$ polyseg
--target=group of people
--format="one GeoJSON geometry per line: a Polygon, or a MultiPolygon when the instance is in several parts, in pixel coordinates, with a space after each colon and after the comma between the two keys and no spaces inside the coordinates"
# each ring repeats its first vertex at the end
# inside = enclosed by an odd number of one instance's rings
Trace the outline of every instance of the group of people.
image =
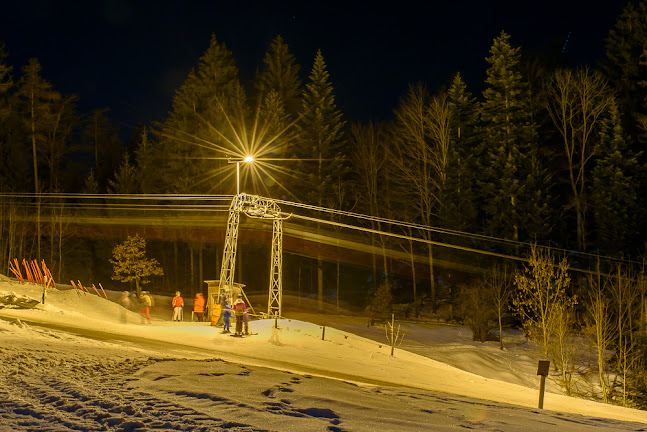
{"type": "Polygon", "coordinates": [[[139,309],[142,325],[152,325],[150,314],[150,308],[154,305],[154,301],[151,295],[146,291],[141,291],[139,295],[131,294],[127,291],[123,291],[118,303],[124,308],[121,314],[121,319],[122,323],[127,323],[127,316],[126,314],[127,310],[135,309],[139,309]]]}
{"type": "MultiPolygon", "coordinates": [[[[249,335],[249,316],[246,305],[241,295],[239,294],[233,305],[233,314],[236,320],[235,334],[236,336],[249,335]]],[[[232,314],[232,306],[225,304],[223,310],[223,333],[230,333],[230,321],[232,314]]]]}
{"type": "MultiPolygon", "coordinates": [[[[185,304],[180,292],[176,291],[171,303],[173,311],[172,321],[183,321],[183,311],[185,304]]],[[[194,316],[198,319],[196,320],[200,322],[204,321],[204,319],[206,308],[206,301],[202,293],[198,293],[195,298],[193,308],[194,316]]]]}
{"type": "MultiPolygon", "coordinates": [[[[246,304],[241,294],[239,294],[231,307],[225,296],[221,296],[220,301],[222,307],[223,325],[223,333],[230,333],[230,322],[232,315],[236,318],[235,336],[249,335],[249,317],[246,304]]],[[[150,309],[154,304],[154,300],[147,291],[141,291],[139,295],[131,294],[124,290],[118,302],[123,308],[121,318],[122,324],[127,322],[126,311],[133,309],[139,309],[142,325],[152,325],[150,313],[150,309]]],[[[183,321],[183,311],[185,304],[180,292],[176,291],[171,303],[173,310],[172,321],[183,321]]],[[[205,318],[206,304],[206,300],[202,293],[198,293],[194,299],[193,312],[198,322],[203,322],[205,318]]]]}

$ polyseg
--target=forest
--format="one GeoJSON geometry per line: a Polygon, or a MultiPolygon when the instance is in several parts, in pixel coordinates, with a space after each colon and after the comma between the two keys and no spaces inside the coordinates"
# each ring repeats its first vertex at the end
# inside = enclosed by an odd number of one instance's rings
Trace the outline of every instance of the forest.
{"type": "MultiPolygon", "coordinates": [[[[371,281],[360,294],[360,306],[381,313],[395,303],[414,303],[416,316],[427,301],[434,313],[443,305],[451,305],[450,318],[469,323],[476,341],[489,339],[493,322],[523,325],[557,363],[566,392],[578,392],[572,348],[577,337],[588,333],[598,351],[599,397],[605,401],[647,407],[646,279],[644,270],[647,226],[641,223],[647,210],[647,155],[642,147],[647,140],[647,2],[627,5],[606,38],[605,53],[593,66],[570,66],[558,52],[524,52],[504,30],[495,38],[484,57],[488,65],[480,89],[470,89],[460,71],[440,88],[431,89],[423,82],[409,83],[388,121],[362,122],[347,117],[336,104],[334,78],[321,51],[303,69],[280,34],[272,40],[251,82],[241,82],[234,54],[214,35],[181,86],[176,90],[168,116],[151,124],[141,124],[128,142],[122,142],[119,131],[111,122],[109,107],[83,113],[77,108],[81,95],[59,93],[55,84],[45,80],[37,58],[20,67],[6,62],[11,47],[0,45],[0,271],[6,275],[10,258],[46,259],[56,279],[110,277],[109,253],[120,239],[77,239],[51,220],[41,223],[41,196],[64,194],[102,195],[104,204],[123,194],[233,195],[236,191],[231,163],[251,154],[259,162],[255,177],[245,171],[247,192],[316,206],[370,215],[369,227],[380,230],[381,220],[395,220],[462,233],[468,244],[479,238],[503,239],[503,246],[491,246],[494,252],[528,251],[525,264],[513,269],[494,267],[486,274],[440,285],[441,273],[434,274],[430,242],[428,273],[409,281],[404,295],[389,277],[391,262],[374,258],[371,281]],[[569,277],[567,257],[573,252],[601,258],[584,273],[569,277]],[[549,301],[547,310],[536,310],[541,291],[549,301]]],[[[190,256],[189,276],[165,269],[163,290],[170,292],[179,284],[194,284],[195,244],[172,244],[176,254],[190,256]]],[[[443,240],[428,230],[409,233],[428,241],[443,240]]],[[[159,241],[150,249],[153,257],[168,245],[159,241]]]]}

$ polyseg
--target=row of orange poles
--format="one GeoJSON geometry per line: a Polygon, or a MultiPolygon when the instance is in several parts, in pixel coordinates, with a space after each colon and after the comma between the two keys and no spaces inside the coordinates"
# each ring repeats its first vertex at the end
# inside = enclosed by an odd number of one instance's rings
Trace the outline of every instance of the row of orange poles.
{"type": "MultiPolygon", "coordinates": [[[[44,260],[42,260],[42,268],[38,265],[36,260],[29,262],[23,258],[22,263],[25,270],[27,281],[41,285],[47,284],[47,289],[51,285],[56,286],[50,271],[47,267],[44,260]]],[[[25,283],[18,260],[14,258],[13,262],[9,260],[9,269],[22,284],[25,283]]],[[[70,281],[72,285],[80,296],[80,292],[86,293],[90,293],[89,288],[84,287],[80,281],[74,282],[75,281],[70,281]]],[[[98,283],[101,293],[93,283],[92,287],[98,296],[101,297],[108,298],[102,285],[98,283]]]]}
{"type": "MultiPolygon", "coordinates": [[[[23,258],[22,263],[25,270],[27,281],[32,283],[36,283],[40,285],[50,284],[55,287],[55,283],[50,271],[47,267],[44,260],[42,260],[40,267],[36,260],[30,261],[30,262],[23,258]]],[[[9,261],[9,269],[23,285],[25,282],[25,278],[23,278],[20,266],[17,259],[12,260],[9,261]]]]}
{"type": "MultiPolygon", "coordinates": [[[[70,280],[70,281],[72,285],[76,290],[78,295],[79,294],[80,296],[80,292],[83,292],[85,296],[85,294],[90,292],[88,288],[84,287],[80,280],[77,280],[77,283],[73,282],[75,281],[70,280]]],[[[108,298],[103,287],[102,287],[101,283],[98,283],[99,287],[105,298],[108,299],[108,298]]],[[[101,292],[100,294],[95,285],[96,284],[92,284],[92,287],[96,293],[99,297],[102,297],[101,292]]]]}

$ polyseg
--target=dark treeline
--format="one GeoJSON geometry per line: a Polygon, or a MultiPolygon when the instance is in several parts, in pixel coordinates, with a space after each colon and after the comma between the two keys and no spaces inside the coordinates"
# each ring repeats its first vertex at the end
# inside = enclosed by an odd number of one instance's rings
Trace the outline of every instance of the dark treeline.
{"type": "MultiPolygon", "coordinates": [[[[642,151],[647,125],[647,67],[642,49],[647,38],[647,6],[629,4],[608,34],[605,56],[593,67],[569,67],[559,53],[526,53],[503,31],[496,37],[486,58],[488,66],[480,94],[472,93],[460,73],[434,91],[421,82],[409,84],[389,121],[362,123],[348,119],[336,105],[333,80],[320,50],[308,68],[302,68],[280,35],[272,41],[251,82],[241,83],[233,53],[213,35],[207,48],[176,93],[168,117],[153,124],[140,126],[128,143],[121,142],[119,131],[111,124],[109,107],[82,114],[77,107],[79,96],[61,94],[44,78],[37,58],[20,69],[6,63],[10,47],[0,46],[0,192],[135,194],[165,193],[234,194],[235,176],[230,162],[251,153],[259,161],[242,172],[247,191],[290,200],[519,242],[529,242],[626,259],[637,259],[643,255],[646,235],[644,223],[647,154],[642,151]]],[[[40,228],[27,255],[44,256],[40,228]]],[[[432,303],[436,298],[431,245],[428,275],[418,275],[431,281],[432,303]]],[[[424,232],[410,232],[427,240],[445,240],[424,232]]],[[[2,238],[10,238],[5,224],[2,238]]],[[[5,239],[3,256],[9,247],[5,239]]]]}
{"type": "Polygon", "coordinates": [[[77,107],[79,96],[61,94],[44,78],[37,58],[19,70],[6,63],[8,47],[0,46],[0,190],[6,192],[169,193],[232,193],[233,179],[225,157],[239,158],[250,152],[258,157],[290,159],[256,186],[254,192],[280,194],[296,201],[360,211],[364,213],[525,242],[531,241],[611,256],[638,257],[644,252],[645,231],[640,222],[645,211],[645,129],[647,69],[642,48],[647,35],[645,5],[628,6],[607,38],[606,54],[595,67],[567,67],[558,56],[524,53],[504,31],[494,39],[487,60],[486,78],[481,95],[471,93],[460,73],[435,92],[423,83],[412,83],[404,93],[391,121],[361,124],[345,117],[336,105],[333,84],[322,52],[318,52],[311,67],[304,73],[280,35],[271,44],[252,82],[240,83],[233,54],[215,37],[177,92],[167,119],[140,128],[129,143],[120,142],[118,130],[111,124],[109,107],[81,114],[77,107]]]}

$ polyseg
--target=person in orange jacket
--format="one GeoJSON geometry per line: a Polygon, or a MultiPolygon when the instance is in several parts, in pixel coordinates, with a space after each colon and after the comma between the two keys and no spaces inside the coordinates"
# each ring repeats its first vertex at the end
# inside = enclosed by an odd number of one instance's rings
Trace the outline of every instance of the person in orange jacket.
{"type": "Polygon", "coordinates": [[[198,293],[195,298],[194,301],[194,313],[197,317],[198,321],[201,322],[204,320],[205,304],[205,299],[202,293],[198,293]]]}
{"type": "Polygon", "coordinates": [[[173,321],[182,321],[183,313],[184,301],[182,297],[181,296],[179,291],[176,291],[175,296],[172,300],[173,314],[172,322],[173,321]]]}

